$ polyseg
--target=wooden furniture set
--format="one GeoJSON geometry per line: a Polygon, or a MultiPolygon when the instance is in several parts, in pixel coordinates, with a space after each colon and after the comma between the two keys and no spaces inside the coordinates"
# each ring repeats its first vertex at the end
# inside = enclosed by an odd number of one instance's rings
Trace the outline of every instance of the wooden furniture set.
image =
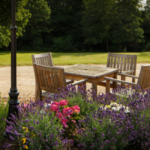
{"type": "Polygon", "coordinates": [[[121,83],[122,87],[126,84],[136,85],[138,84],[144,88],[148,87],[150,80],[150,66],[143,66],[141,67],[141,71],[139,77],[135,76],[136,72],[136,68],[137,56],[135,55],[126,55],[122,54],[108,53],[107,63],[106,67],[98,67],[90,65],[80,65],[82,64],[75,65],[65,69],[60,67],[56,67],[53,65],[52,56],[50,52],[48,53],[34,55],[32,55],[32,60],[34,68],[35,78],[36,84],[35,95],[35,99],[41,99],[48,96],[48,92],[54,93],[58,93],[58,88],[62,88],[66,87],[67,84],[77,85],[86,84],[86,82],[92,83],[92,87],[97,93],[97,85],[104,86],[106,87],[106,92],[110,92],[110,88],[117,88],[117,83],[121,83]],[[131,83],[126,81],[126,77],[132,77],[132,81],[131,83]],[[121,75],[121,80],[117,80],[117,75],[121,75]],[[135,82],[136,77],[138,80],[137,84],[135,82]],[[42,94],[42,90],[45,90],[46,92],[42,94]],[[73,83],[75,79],[78,82],[73,83]],[[70,79],[71,80],[66,80],[66,79],[70,79]]]}
{"type": "MultiPolygon", "coordinates": [[[[79,64],[75,65],[65,69],[65,74],[66,78],[74,80],[79,80],[84,78],[89,79],[86,81],[92,84],[92,87],[95,91],[97,94],[97,85],[100,81],[104,81],[105,80],[104,77],[111,77],[117,79],[117,75],[118,69],[116,68],[100,67],[95,66],[91,65],[88,65],[79,64]]],[[[117,88],[117,85],[114,81],[113,88],[117,88]]]]}
{"type": "MultiPolygon", "coordinates": [[[[45,97],[49,97],[49,94],[50,92],[52,96],[54,94],[52,93],[57,93],[59,88],[61,89],[66,87],[66,79],[64,71],[64,68],[57,67],[53,67],[41,65],[33,64],[34,68],[36,83],[36,87],[37,93],[36,91],[35,99],[44,99],[45,97]],[[42,92],[42,90],[46,91],[47,92],[42,92]]],[[[86,79],[82,79],[84,80],[81,80],[72,84],[72,85],[76,85],[84,83],[88,80],[86,79]]]]}

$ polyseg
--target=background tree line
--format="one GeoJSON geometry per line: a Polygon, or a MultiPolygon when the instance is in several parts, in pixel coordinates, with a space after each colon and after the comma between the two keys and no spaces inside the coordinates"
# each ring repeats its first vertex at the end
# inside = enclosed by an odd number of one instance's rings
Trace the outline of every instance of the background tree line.
{"type": "MultiPolygon", "coordinates": [[[[90,52],[117,51],[115,52],[127,51],[131,52],[134,51],[138,51],[149,50],[150,46],[150,0],[147,0],[146,6],[142,8],[141,0],[17,0],[16,13],[17,37],[17,42],[18,50],[50,51],[55,52],[90,52]]],[[[0,0],[0,50],[10,50],[10,45],[11,37],[10,39],[11,13],[11,0],[0,0]]]]}

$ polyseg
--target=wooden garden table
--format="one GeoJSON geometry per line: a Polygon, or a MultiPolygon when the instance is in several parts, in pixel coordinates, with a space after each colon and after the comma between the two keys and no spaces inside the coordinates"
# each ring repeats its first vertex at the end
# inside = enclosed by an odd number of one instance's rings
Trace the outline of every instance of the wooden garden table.
{"type": "MultiPolygon", "coordinates": [[[[85,78],[89,80],[86,82],[92,83],[92,87],[96,92],[97,94],[97,83],[101,81],[104,81],[105,80],[104,77],[111,77],[116,79],[117,77],[117,73],[119,69],[106,67],[90,65],[78,64],[76,65],[74,65],[70,67],[64,69],[66,78],[69,79],[76,80],[80,80],[85,78]]],[[[113,88],[117,88],[117,85],[114,81],[113,86],[113,88]]]]}

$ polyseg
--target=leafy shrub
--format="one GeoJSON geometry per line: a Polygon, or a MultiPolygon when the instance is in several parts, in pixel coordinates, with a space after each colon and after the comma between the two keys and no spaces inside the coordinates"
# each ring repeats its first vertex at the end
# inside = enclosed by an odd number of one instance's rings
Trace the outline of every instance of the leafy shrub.
{"type": "Polygon", "coordinates": [[[6,123],[3,119],[3,118],[6,119],[7,118],[8,110],[8,103],[6,104],[4,103],[4,99],[1,98],[1,94],[0,97],[0,141],[2,141],[5,129],[6,125],[6,123]]]}
{"type": "Polygon", "coordinates": [[[145,47],[144,51],[150,51],[150,43],[148,43],[145,47]]]}
{"type": "Polygon", "coordinates": [[[68,35],[67,37],[62,37],[54,38],[53,41],[53,45],[51,49],[51,51],[56,52],[71,52],[75,49],[75,45],[73,43],[72,36],[68,35]]]}

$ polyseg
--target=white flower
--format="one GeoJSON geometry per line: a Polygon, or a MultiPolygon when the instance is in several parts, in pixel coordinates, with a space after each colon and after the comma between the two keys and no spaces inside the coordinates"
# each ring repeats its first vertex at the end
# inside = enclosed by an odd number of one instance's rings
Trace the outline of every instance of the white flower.
{"type": "Polygon", "coordinates": [[[40,114],[44,114],[45,116],[46,112],[43,108],[40,112],[40,114]]]}

